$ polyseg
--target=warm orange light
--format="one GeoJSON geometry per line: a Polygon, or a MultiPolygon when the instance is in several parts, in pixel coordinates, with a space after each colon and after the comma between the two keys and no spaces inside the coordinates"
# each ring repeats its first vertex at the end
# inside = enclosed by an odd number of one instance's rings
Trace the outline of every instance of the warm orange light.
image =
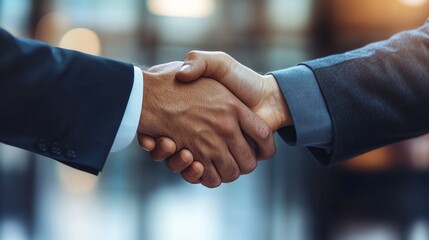
{"type": "Polygon", "coordinates": [[[147,3],[149,10],[154,14],[164,16],[186,17],[193,18],[202,18],[210,16],[214,12],[215,8],[215,4],[214,0],[149,0],[147,3]]]}
{"type": "Polygon", "coordinates": [[[362,171],[380,171],[390,169],[395,167],[395,163],[392,151],[387,147],[381,148],[367,153],[359,156],[348,161],[343,165],[348,169],[362,171]]]}
{"type": "Polygon", "coordinates": [[[35,33],[35,39],[49,43],[47,44],[58,46],[59,43],[62,36],[67,30],[69,25],[69,21],[66,16],[58,12],[54,12],[46,15],[38,22],[35,33]]]}
{"type": "Polygon", "coordinates": [[[101,46],[99,38],[96,33],[88,29],[82,28],[76,28],[68,31],[62,38],[60,42],[60,47],[79,51],[89,54],[96,55],[100,55],[101,51],[101,46]]]}
{"type": "Polygon", "coordinates": [[[424,5],[429,1],[425,0],[398,0],[403,4],[404,4],[408,6],[415,7],[419,7],[424,5]]]}

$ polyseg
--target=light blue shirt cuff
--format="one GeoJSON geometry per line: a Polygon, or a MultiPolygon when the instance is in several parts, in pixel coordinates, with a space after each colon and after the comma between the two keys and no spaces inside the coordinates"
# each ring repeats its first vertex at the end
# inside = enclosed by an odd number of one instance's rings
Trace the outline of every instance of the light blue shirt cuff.
{"type": "Polygon", "coordinates": [[[143,96],[143,74],[141,69],[137,67],[134,67],[134,82],[125,112],[110,152],[116,152],[121,150],[127,147],[133,140],[137,131],[141,113],[142,108],[143,96]]]}
{"type": "Polygon", "coordinates": [[[293,126],[283,128],[278,131],[280,135],[289,145],[296,146],[319,147],[327,148],[332,146],[333,134],[333,125],[320,89],[315,76],[311,69],[305,66],[300,65],[294,67],[269,73],[275,77],[288,105],[294,124],[293,126]]]}

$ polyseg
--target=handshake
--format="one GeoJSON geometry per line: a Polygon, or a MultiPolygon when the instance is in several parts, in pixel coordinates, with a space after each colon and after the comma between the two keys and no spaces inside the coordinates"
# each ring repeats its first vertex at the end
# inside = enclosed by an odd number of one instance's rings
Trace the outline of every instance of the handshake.
{"type": "Polygon", "coordinates": [[[109,153],[121,149],[131,141],[137,128],[140,145],[150,152],[154,159],[164,159],[168,168],[174,172],[180,172],[186,181],[212,187],[236,180],[240,175],[252,172],[257,167],[257,161],[271,157],[275,151],[273,132],[281,129],[280,134],[288,144],[305,147],[324,165],[331,165],[388,144],[429,133],[428,86],[429,21],[420,28],[400,33],[387,40],[376,43],[345,53],[308,61],[291,68],[275,71],[270,75],[261,75],[242,65],[225,53],[192,51],[186,57],[185,61],[159,65],[143,71],[129,64],[48,46],[39,42],[16,38],[0,28],[0,73],[0,142],[28,150],[57,160],[72,167],[96,174],[101,171],[109,153]],[[140,103],[143,88],[143,104],[140,103]]]}
{"type": "Polygon", "coordinates": [[[213,188],[225,183],[235,181],[240,175],[251,173],[257,166],[257,161],[271,157],[275,152],[275,145],[273,133],[282,127],[292,125],[292,121],[288,107],[275,79],[272,75],[263,76],[242,65],[227,54],[220,52],[209,52],[193,51],[188,53],[184,62],[176,62],[155,66],[143,71],[144,81],[144,92],[142,110],[138,130],[138,139],[141,146],[151,153],[153,159],[164,159],[167,166],[171,171],[180,173],[185,180],[195,184],[200,183],[207,187],[213,188]]]}

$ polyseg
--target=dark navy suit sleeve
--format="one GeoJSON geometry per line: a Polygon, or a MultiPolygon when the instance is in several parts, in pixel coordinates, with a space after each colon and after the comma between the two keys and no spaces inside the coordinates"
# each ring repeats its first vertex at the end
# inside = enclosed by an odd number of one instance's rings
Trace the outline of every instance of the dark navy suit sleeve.
{"type": "Polygon", "coordinates": [[[74,51],[55,48],[36,41],[15,38],[0,28],[0,142],[28,150],[57,160],[71,166],[96,174],[101,170],[109,153],[124,113],[133,84],[133,65],[127,64],[89,55],[74,51]]]}
{"type": "Polygon", "coordinates": [[[312,70],[315,75],[332,121],[333,131],[333,138],[331,151],[318,147],[310,147],[310,151],[324,164],[333,164],[379,147],[395,142],[429,133],[429,22],[418,29],[400,33],[385,41],[374,43],[357,50],[316,60],[303,63],[312,70]]]}

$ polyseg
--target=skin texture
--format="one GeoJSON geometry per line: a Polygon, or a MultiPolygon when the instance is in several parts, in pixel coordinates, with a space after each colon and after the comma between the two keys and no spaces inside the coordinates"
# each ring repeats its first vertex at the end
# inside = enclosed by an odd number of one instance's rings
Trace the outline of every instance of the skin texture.
{"type": "Polygon", "coordinates": [[[216,80],[226,87],[244,103],[263,119],[270,127],[273,132],[283,127],[288,126],[293,124],[289,110],[275,79],[272,75],[268,75],[264,76],[257,73],[238,62],[230,56],[222,52],[209,52],[193,51],[187,54],[184,65],[176,75],[177,79],[184,82],[196,81],[201,77],[208,77],[216,80]]]}
{"type": "Polygon", "coordinates": [[[188,178],[190,182],[195,182],[195,174],[201,175],[200,171],[204,170],[199,181],[204,185],[211,188],[219,186],[223,182],[230,182],[235,180],[242,174],[248,173],[254,170],[257,164],[256,157],[257,151],[254,146],[264,147],[264,154],[271,155],[275,152],[274,138],[269,126],[255,114],[222,85],[216,81],[206,78],[188,83],[180,82],[175,79],[176,73],[183,64],[181,61],[153,67],[143,72],[145,81],[144,88],[144,98],[141,117],[138,130],[140,143],[151,152],[153,159],[163,159],[167,154],[172,155],[166,159],[167,168],[175,172],[182,172],[184,177],[188,178]],[[158,140],[154,143],[141,138],[141,134],[153,137],[158,140]],[[201,163],[194,166],[189,164],[197,161],[201,163]],[[184,149],[175,155],[176,149],[184,149]],[[189,170],[183,173],[184,168],[189,170]],[[157,149],[156,146],[164,146],[157,149]]]}
{"type": "MultiPolygon", "coordinates": [[[[216,80],[225,86],[244,103],[263,119],[270,127],[273,132],[285,126],[293,125],[289,110],[275,79],[272,75],[263,76],[244,66],[228,55],[221,52],[210,52],[192,51],[186,55],[185,63],[176,74],[177,79],[186,82],[196,81],[202,77],[208,77],[216,80]]],[[[186,149],[176,154],[172,154],[176,149],[173,142],[165,141],[155,143],[155,139],[141,134],[139,138],[142,146],[153,152],[157,153],[158,158],[165,159],[169,169],[175,172],[181,172],[183,178],[187,181],[193,183],[198,183],[200,178],[204,172],[204,167],[189,154],[182,154],[186,149]]],[[[260,154],[257,159],[262,159],[268,155],[260,154]]]]}

